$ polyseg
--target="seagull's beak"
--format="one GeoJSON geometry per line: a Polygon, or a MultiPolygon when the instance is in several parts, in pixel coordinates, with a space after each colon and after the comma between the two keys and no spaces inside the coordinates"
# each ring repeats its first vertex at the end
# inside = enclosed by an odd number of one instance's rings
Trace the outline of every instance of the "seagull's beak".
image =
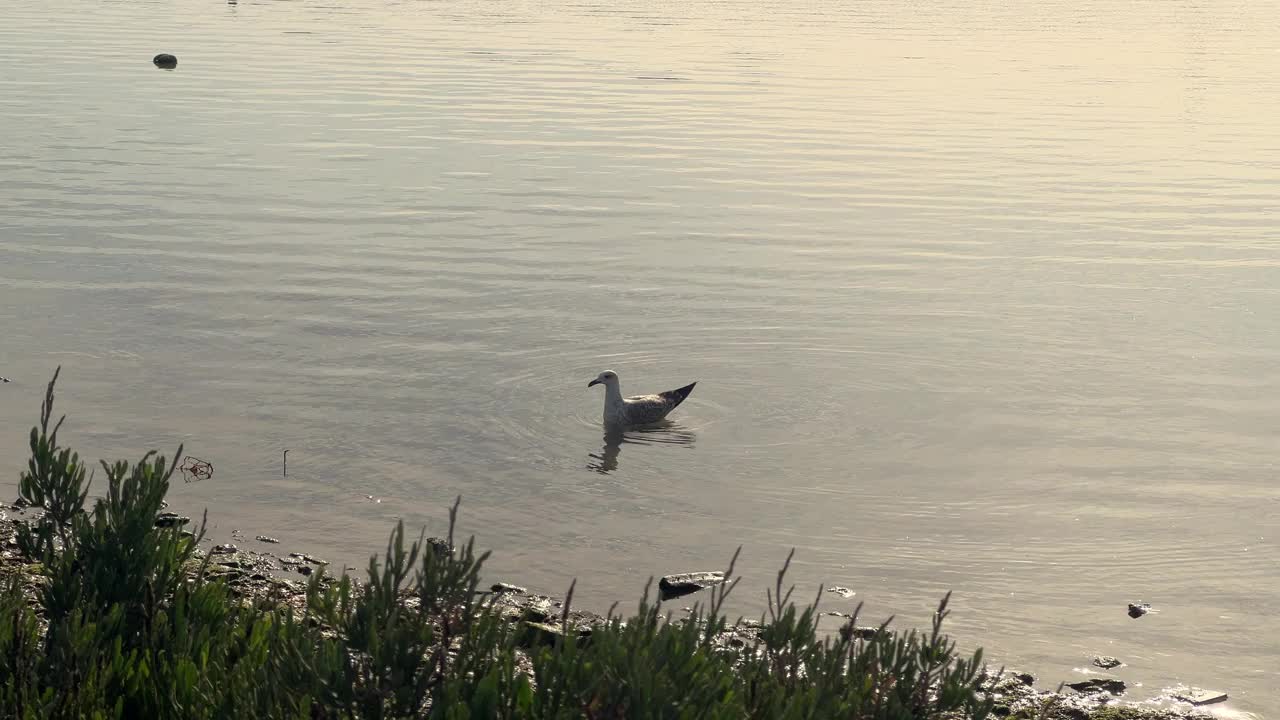
{"type": "Polygon", "coordinates": [[[601,381],[597,378],[588,383],[588,388],[598,384],[601,384],[601,381]]]}

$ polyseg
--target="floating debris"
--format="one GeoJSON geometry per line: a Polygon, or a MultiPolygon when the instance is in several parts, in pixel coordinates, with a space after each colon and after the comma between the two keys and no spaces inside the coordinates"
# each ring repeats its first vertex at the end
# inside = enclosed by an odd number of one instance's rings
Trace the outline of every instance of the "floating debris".
{"type": "Polygon", "coordinates": [[[174,55],[166,53],[162,53],[156,55],[153,59],[153,63],[158,67],[164,69],[172,69],[177,67],[177,59],[174,55]]]}
{"type": "Polygon", "coordinates": [[[1128,604],[1128,613],[1131,618],[1137,619],[1149,613],[1152,609],[1150,605],[1146,603],[1138,602],[1140,603],[1132,603],[1128,604]]]}
{"type": "Polygon", "coordinates": [[[261,542],[273,544],[279,544],[280,542],[278,539],[271,537],[263,535],[258,535],[255,539],[261,542]]]}
{"type": "Polygon", "coordinates": [[[856,592],[848,588],[839,586],[834,586],[826,589],[827,592],[833,593],[847,599],[855,596],[856,592]]]}
{"type": "Polygon", "coordinates": [[[12,381],[6,377],[0,377],[0,383],[9,383],[12,381]]]}
{"type": "Polygon", "coordinates": [[[213,474],[213,466],[208,462],[190,456],[186,456],[179,468],[186,482],[190,482],[193,480],[206,480],[211,478],[213,474]]]}

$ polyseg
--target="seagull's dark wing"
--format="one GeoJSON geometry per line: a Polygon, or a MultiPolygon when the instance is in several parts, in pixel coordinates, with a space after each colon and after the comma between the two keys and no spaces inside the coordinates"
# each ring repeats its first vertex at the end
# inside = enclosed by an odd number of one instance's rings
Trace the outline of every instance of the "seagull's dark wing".
{"type": "Polygon", "coordinates": [[[694,382],[686,386],[677,389],[664,392],[658,396],[671,403],[672,410],[686,399],[691,393],[694,387],[698,383],[694,382]]]}
{"type": "Polygon", "coordinates": [[[644,425],[658,422],[664,418],[687,398],[696,383],[692,383],[684,387],[654,395],[637,396],[625,398],[625,412],[627,425],[644,425]]]}

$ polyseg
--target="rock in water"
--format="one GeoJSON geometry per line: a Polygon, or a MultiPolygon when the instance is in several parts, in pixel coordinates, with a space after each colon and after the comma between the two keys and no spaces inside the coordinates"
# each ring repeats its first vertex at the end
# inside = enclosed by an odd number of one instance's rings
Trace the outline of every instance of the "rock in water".
{"type": "Polygon", "coordinates": [[[1121,680],[1113,678],[1092,678],[1087,680],[1065,684],[1067,686],[1079,692],[1088,694],[1093,693],[1106,692],[1115,695],[1123,694],[1126,688],[1125,683],[1121,680]]]}
{"type": "Polygon", "coordinates": [[[1092,661],[1094,665],[1104,669],[1111,669],[1119,666],[1123,664],[1119,659],[1109,656],[1095,656],[1092,661]]]}
{"type": "Polygon", "coordinates": [[[153,59],[153,63],[158,67],[164,69],[171,69],[176,68],[177,62],[177,58],[173,55],[165,53],[157,54],[153,59]]]}
{"type": "Polygon", "coordinates": [[[1228,694],[1224,692],[1204,690],[1195,688],[1175,694],[1175,698],[1198,706],[1220,702],[1224,701],[1228,699],[1228,694]]]}
{"type": "Polygon", "coordinates": [[[1150,612],[1151,607],[1148,603],[1130,603],[1128,606],[1128,613],[1130,617],[1136,619],[1141,617],[1150,612]]]}
{"type": "Polygon", "coordinates": [[[724,572],[698,572],[669,575],[660,579],[658,587],[661,599],[667,600],[684,596],[725,582],[724,572]]]}
{"type": "Polygon", "coordinates": [[[840,628],[839,632],[842,638],[849,640],[854,638],[866,641],[875,639],[880,634],[880,628],[867,626],[855,626],[851,624],[847,624],[840,628]]]}
{"type": "Polygon", "coordinates": [[[496,582],[491,587],[491,591],[495,593],[506,593],[527,594],[527,589],[523,587],[503,582],[496,582]]]}

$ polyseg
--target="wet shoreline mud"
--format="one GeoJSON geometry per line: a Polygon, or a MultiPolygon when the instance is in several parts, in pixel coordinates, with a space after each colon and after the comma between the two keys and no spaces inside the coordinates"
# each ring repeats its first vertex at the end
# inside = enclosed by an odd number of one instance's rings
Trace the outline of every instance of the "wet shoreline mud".
{"type": "MultiPolygon", "coordinates": [[[[1054,687],[1041,684],[1034,676],[992,665],[982,687],[994,701],[993,715],[998,718],[1061,720],[1166,720],[1219,717],[1209,710],[1226,707],[1226,693],[1196,688],[1171,688],[1145,700],[1130,699],[1124,680],[1108,675],[1095,675],[1054,687]]],[[[297,611],[306,607],[308,582],[323,568],[323,582],[333,581],[344,569],[330,568],[324,559],[303,551],[280,549],[280,540],[260,534],[250,538],[236,530],[232,542],[215,543],[206,539],[197,552],[199,562],[189,570],[226,583],[235,598],[264,607],[290,607],[297,611]],[[262,549],[246,547],[252,542],[262,549]]],[[[602,615],[573,607],[567,610],[565,600],[508,582],[496,582],[478,591],[486,604],[508,623],[516,624],[524,643],[531,647],[554,642],[567,631],[589,640],[593,627],[605,621],[602,615]]],[[[41,567],[21,557],[16,540],[16,526],[37,516],[34,511],[19,504],[0,504],[0,582],[7,582],[16,575],[25,594],[34,602],[42,582],[41,567]]],[[[721,572],[684,572],[661,578],[656,585],[662,599],[694,603],[701,591],[725,581],[721,572]]],[[[762,623],[745,618],[729,626],[717,641],[724,647],[742,648],[756,641],[762,623]]],[[[868,639],[882,628],[854,625],[851,617],[841,632],[868,639]]],[[[1099,670],[1109,671],[1125,664],[1119,659],[1100,656],[1093,660],[1099,670]]],[[[157,525],[186,525],[190,518],[167,513],[157,518],[157,525]]],[[[427,541],[436,552],[451,552],[447,542],[434,538],[427,541]]],[[[672,607],[670,621],[678,621],[689,608],[672,607]]]]}

